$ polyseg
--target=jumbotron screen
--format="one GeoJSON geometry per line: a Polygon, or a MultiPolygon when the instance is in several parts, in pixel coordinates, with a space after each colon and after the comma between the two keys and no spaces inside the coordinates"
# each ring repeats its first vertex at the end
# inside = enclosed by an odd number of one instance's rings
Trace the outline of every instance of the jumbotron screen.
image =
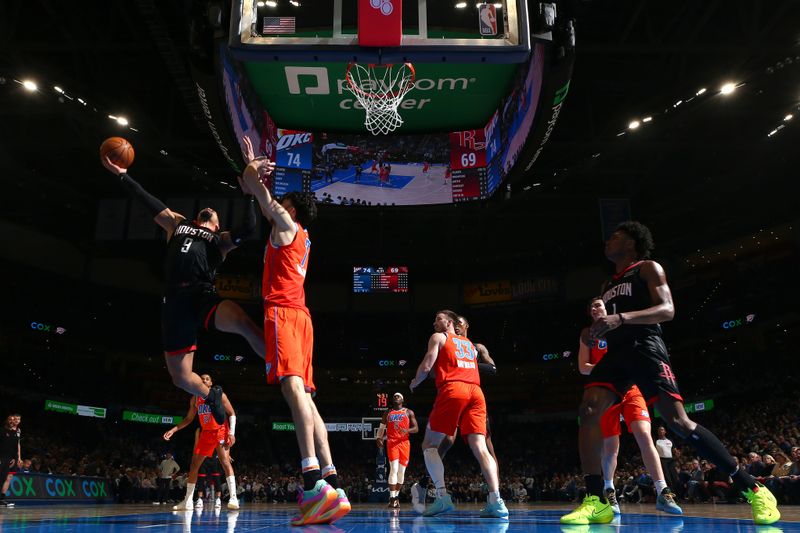
{"type": "Polygon", "coordinates": [[[391,266],[393,267],[354,267],[353,272],[353,293],[408,293],[408,267],[403,266],[401,267],[391,266]]]}

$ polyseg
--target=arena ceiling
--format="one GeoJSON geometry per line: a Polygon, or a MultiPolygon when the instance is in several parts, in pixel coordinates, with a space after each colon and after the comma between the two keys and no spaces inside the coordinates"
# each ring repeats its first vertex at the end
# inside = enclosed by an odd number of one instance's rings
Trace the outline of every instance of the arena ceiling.
{"type": "MultiPolygon", "coordinates": [[[[552,257],[551,267],[600,253],[598,198],[630,198],[634,217],[651,224],[664,249],[680,253],[711,244],[716,240],[796,218],[793,176],[800,160],[797,148],[800,142],[800,3],[788,0],[766,2],[741,0],[697,2],[684,0],[672,2],[560,2],[561,13],[574,12],[577,37],[577,58],[569,95],[544,153],[524,180],[487,202],[470,205],[417,208],[325,208],[322,214],[329,222],[315,229],[328,256],[366,254],[387,262],[443,246],[467,245],[476,264],[482,256],[518,261],[517,268],[536,268],[552,257]],[[728,96],[717,93],[726,81],[741,85],[728,96]],[[628,124],[650,116],[652,120],[631,131],[628,124]]],[[[121,131],[107,114],[125,116],[136,129],[137,164],[133,173],[156,194],[167,195],[179,191],[201,195],[223,192],[218,180],[233,177],[205,125],[185,60],[191,49],[187,22],[193,2],[117,1],[86,4],[28,0],[0,4],[0,104],[3,219],[90,245],[93,236],[97,198],[120,195],[97,162],[97,149],[102,138],[121,131]],[[15,80],[37,79],[41,91],[27,94],[15,80]],[[61,86],[74,101],[53,94],[54,85],[61,86]]],[[[430,258],[431,263],[460,260],[430,258]]]]}

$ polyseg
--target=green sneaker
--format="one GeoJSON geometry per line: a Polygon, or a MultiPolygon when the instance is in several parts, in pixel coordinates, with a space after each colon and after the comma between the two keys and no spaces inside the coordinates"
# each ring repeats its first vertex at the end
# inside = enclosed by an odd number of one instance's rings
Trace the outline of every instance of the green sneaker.
{"type": "Polygon", "coordinates": [[[777,502],[773,494],[763,485],[757,482],[755,490],[748,489],[742,493],[752,507],[754,522],[759,525],[769,525],[779,520],[781,515],[777,507],[777,502]]]}
{"type": "Polygon", "coordinates": [[[601,502],[597,496],[586,496],[580,506],[572,512],[566,515],[562,516],[560,520],[561,524],[581,525],[610,523],[614,519],[614,514],[611,505],[606,502],[601,502]]]}

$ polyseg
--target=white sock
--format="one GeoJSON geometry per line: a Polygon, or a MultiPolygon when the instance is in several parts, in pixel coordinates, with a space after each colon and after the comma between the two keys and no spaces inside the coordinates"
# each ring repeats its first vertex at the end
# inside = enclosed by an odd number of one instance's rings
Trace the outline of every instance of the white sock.
{"type": "Polygon", "coordinates": [[[614,489],[614,487],[613,480],[604,479],[604,489],[614,489]]]}
{"type": "Polygon", "coordinates": [[[500,492],[498,491],[488,492],[488,502],[491,504],[496,503],[500,498],[500,492]]]}
{"type": "Polygon", "coordinates": [[[390,497],[392,498],[397,497],[398,493],[398,491],[390,490],[390,497]]]}
{"type": "Polygon", "coordinates": [[[444,467],[437,448],[434,447],[430,448],[426,448],[423,453],[427,470],[436,488],[436,494],[437,498],[446,494],[446,491],[444,477],[444,467]]]}
{"type": "Polygon", "coordinates": [[[666,488],[667,488],[667,483],[663,480],[656,480],[655,483],[655,487],[657,495],[660,495],[662,491],[666,488]]]}
{"type": "Polygon", "coordinates": [[[236,499],[237,497],[236,488],[235,475],[231,475],[226,478],[231,499],[236,499]]]}
{"type": "Polygon", "coordinates": [[[185,500],[183,501],[190,501],[193,499],[196,483],[187,483],[185,500]]]}

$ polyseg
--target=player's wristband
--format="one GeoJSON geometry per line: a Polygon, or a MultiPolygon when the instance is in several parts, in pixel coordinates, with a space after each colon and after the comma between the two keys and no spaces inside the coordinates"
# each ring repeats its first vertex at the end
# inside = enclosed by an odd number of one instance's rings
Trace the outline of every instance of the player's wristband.
{"type": "Polygon", "coordinates": [[[235,436],[236,420],[236,415],[232,415],[228,417],[229,428],[228,432],[231,436],[235,436]]]}
{"type": "Polygon", "coordinates": [[[620,313],[618,313],[618,315],[620,322],[620,326],[624,325],[625,321],[625,320],[622,314],[620,313]]]}

